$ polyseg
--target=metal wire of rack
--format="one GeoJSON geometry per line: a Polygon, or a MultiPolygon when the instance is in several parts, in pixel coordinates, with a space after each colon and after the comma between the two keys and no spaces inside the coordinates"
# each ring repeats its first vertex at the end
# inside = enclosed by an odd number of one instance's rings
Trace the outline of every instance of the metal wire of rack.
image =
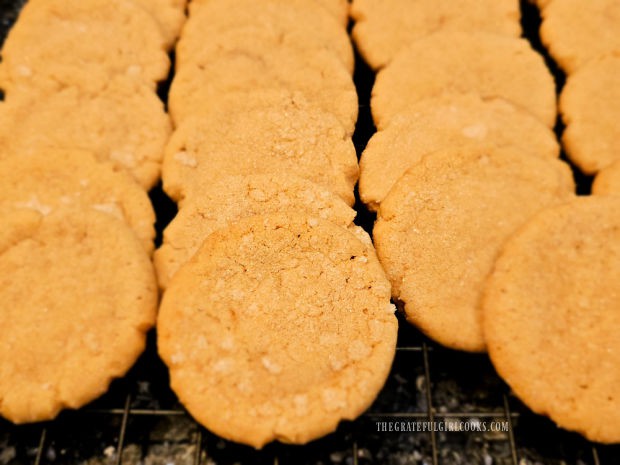
{"type": "MultiPolygon", "coordinates": [[[[343,423],[334,434],[304,446],[269,445],[260,452],[219,439],[195,423],[178,402],[169,388],[166,369],[157,357],[154,338],[150,335],[147,351],[126,378],[114,382],[107,396],[80,410],[64,412],[54,421],[39,425],[15,426],[0,419],[0,465],[59,465],[81,463],[89,465],[167,465],[326,464],[343,465],[391,464],[456,465],[474,464],[493,465],[620,465],[620,447],[595,445],[574,434],[559,430],[549,421],[530,412],[511,395],[507,387],[496,375],[486,356],[454,353],[436,345],[401,320],[396,358],[385,387],[369,411],[356,421],[343,423]],[[451,433],[433,430],[413,433],[377,432],[377,422],[447,422],[460,420],[472,423],[500,421],[507,425],[507,431],[451,433]]],[[[358,59],[355,78],[360,96],[360,114],[354,141],[359,154],[374,131],[368,103],[374,77],[369,69],[358,59]]],[[[538,20],[534,6],[522,0],[524,30],[536,49],[544,53],[537,38],[538,20]]],[[[158,212],[158,234],[175,212],[175,208],[159,188],[150,193],[158,212]]],[[[1,32],[5,35],[24,0],[0,0],[1,32]]],[[[358,203],[358,223],[371,229],[374,217],[358,203]]],[[[588,179],[579,182],[587,189],[588,179]]],[[[166,95],[165,85],[159,94],[166,95]]]]}

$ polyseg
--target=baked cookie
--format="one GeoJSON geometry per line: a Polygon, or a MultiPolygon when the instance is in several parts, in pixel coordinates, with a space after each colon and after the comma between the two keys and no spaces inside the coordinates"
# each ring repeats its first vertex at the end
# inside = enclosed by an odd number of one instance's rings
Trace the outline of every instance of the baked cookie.
{"type": "Polygon", "coordinates": [[[557,63],[567,74],[571,74],[591,60],[613,52],[620,52],[620,3],[616,0],[552,0],[542,10],[543,19],[540,30],[541,40],[557,63]]]}
{"type": "Polygon", "coordinates": [[[379,130],[385,128],[395,115],[406,110],[417,101],[447,93],[477,93],[484,99],[501,97],[536,116],[549,127],[553,127],[556,119],[556,98],[554,81],[541,56],[534,51],[527,40],[484,33],[439,32],[418,40],[398,54],[390,64],[378,73],[372,92],[371,105],[373,118],[379,130]]]}
{"type": "Polygon", "coordinates": [[[338,57],[349,71],[353,73],[354,59],[352,46],[346,29],[322,8],[313,2],[304,0],[210,0],[192,13],[183,30],[183,34],[176,49],[176,57],[177,69],[181,69],[187,63],[203,64],[216,59],[219,53],[248,52],[266,54],[277,48],[282,48],[289,53],[294,53],[306,56],[318,50],[323,50],[338,57]]]}
{"type": "Polygon", "coordinates": [[[161,101],[148,87],[124,77],[117,77],[110,80],[103,89],[94,93],[85,92],[76,87],[69,87],[47,94],[33,95],[24,89],[10,94],[0,108],[0,159],[15,154],[37,153],[48,148],[79,149],[94,153],[99,161],[110,161],[116,169],[128,171],[144,189],[149,189],[155,185],[160,176],[164,147],[171,133],[171,123],[161,101]]]}
{"type": "Polygon", "coordinates": [[[521,35],[519,0],[354,0],[351,7],[351,15],[355,23],[352,32],[352,36],[366,62],[375,70],[383,67],[390,62],[400,49],[429,34],[442,30],[456,30],[466,32],[474,32],[483,31],[516,37],[521,35]]]}
{"type": "Polygon", "coordinates": [[[599,195],[620,195],[620,161],[618,161],[599,172],[594,180],[592,187],[592,194],[599,195]]]}
{"type": "Polygon", "coordinates": [[[178,71],[173,80],[169,96],[169,110],[174,122],[178,125],[189,116],[215,112],[222,114],[229,112],[229,101],[235,99],[244,99],[246,95],[264,91],[286,91],[299,93],[315,106],[337,117],[349,135],[353,134],[358,111],[357,93],[351,76],[336,57],[326,52],[317,52],[302,56],[276,47],[267,53],[257,52],[238,53],[234,52],[219,55],[217,59],[203,65],[189,64],[178,71]]]}
{"type": "Polygon", "coordinates": [[[430,337],[447,347],[469,351],[484,351],[485,347],[480,318],[480,300],[485,280],[493,267],[496,257],[508,237],[537,212],[549,206],[564,202],[573,197],[574,187],[571,171],[567,165],[556,159],[530,156],[512,148],[461,148],[437,152],[425,157],[402,176],[381,204],[373,233],[377,253],[392,284],[393,296],[404,304],[407,319],[430,337]]]}
{"type": "MultiPolygon", "coordinates": [[[[326,11],[339,21],[342,26],[346,26],[348,21],[349,5],[348,0],[308,0],[303,2],[305,4],[318,6],[326,11]]],[[[192,0],[190,3],[190,8],[191,16],[198,13],[200,9],[207,5],[211,5],[211,0],[192,0]]],[[[236,6],[229,6],[233,10],[236,6]]],[[[297,1],[295,2],[297,4],[302,2],[297,1]]],[[[283,4],[286,2],[280,2],[283,4]]]]}
{"type": "Polygon", "coordinates": [[[562,137],[563,145],[568,156],[585,174],[593,174],[620,159],[620,95],[620,53],[590,62],[569,77],[560,97],[560,111],[566,127],[562,137]]]}
{"type": "Polygon", "coordinates": [[[216,230],[226,227],[245,217],[262,214],[277,213],[285,211],[302,212],[328,220],[345,227],[352,225],[356,212],[342,200],[324,188],[304,179],[281,174],[256,175],[244,176],[228,176],[200,186],[195,191],[191,202],[185,202],[177,215],[164,231],[163,245],[155,252],[154,261],[160,286],[164,289],[177,270],[193,256],[207,236],[216,230]]]}
{"type": "Polygon", "coordinates": [[[2,62],[0,66],[0,86],[7,94],[20,85],[31,89],[36,88],[49,92],[73,85],[83,90],[95,91],[104,86],[111,76],[124,75],[144,83],[154,90],[157,82],[166,78],[170,64],[161,30],[151,15],[138,5],[126,0],[47,0],[26,4],[18,20],[9,33],[2,50],[2,62]]]}
{"type": "Polygon", "coordinates": [[[13,208],[31,208],[46,216],[58,209],[74,208],[79,210],[92,209],[109,214],[128,223],[142,243],[146,251],[150,253],[153,249],[155,215],[147,193],[125,173],[115,172],[109,164],[98,163],[90,153],[86,152],[51,149],[46,149],[33,154],[10,157],[0,162],[0,211],[13,208]]]}
{"type": "Polygon", "coordinates": [[[176,129],[166,148],[162,172],[164,190],[174,200],[179,202],[196,197],[195,191],[207,182],[232,175],[248,175],[260,173],[302,177],[324,187],[340,197],[350,205],[354,203],[354,187],[358,177],[357,157],[353,143],[334,117],[309,106],[301,107],[291,104],[286,107],[269,108],[245,112],[222,114],[218,116],[188,119],[176,129]]]}
{"type": "Polygon", "coordinates": [[[372,403],[388,375],[395,351],[397,324],[385,274],[371,250],[347,230],[328,221],[306,215],[284,214],[251,217],[210,235],[196,254],[175,276],[164,295],[157,322],[159,354],[170,369],[172,388],[190,413],[207,428],[222,437],[259,448],[271,441],[301,444],[333,431],[341,420],[357,418],[372,403]]]}
{"type": "Polygon", "coordinates": [[[568,204],[546,210],[535,217],[506,244],[487,283],[483,304],[484,332],[492,362],[497,370],[519,398],[535,412],[548,416],[561,427],[578,432],[595,442],[620,443],[620,295],[620,200],[616,197],[581,197],[568,204]]]}
{"type": "Polygon", "coordinates": [[[186,4],[186,0],[131,0],[141,6],[153,16],[160,26],[167,49],[173,49],[179,35],[186,19],[185,12],[186,4]]]}
{"type": "Polygon", "coordinates": [[[74,208],[69,211],[57,210],[45,216],[31,209],[2,213],[0,235],[0,321],[3,333],[0,343],[0,415],[15,423],[23,423],[53,419],[61,409],[81,407],[105,392],[112,379],[124,375],[144,349],[146,332],[154,325],[157,306],[157,289],[151,263],[140,242],[125,224],[109,215],[88,209],[82,210],[74,208]]]}
{"type": "Polygon", "coordinates": [[[375,210],[394,184],[406,170],[427,154],[438,150],[469,145],[480,145],[518,148],[522,153],[550,157],[559,157],[560,151],[553,132],[533,116],[502,99],[482,99],[474,94],[445,95],[421,101],[410,106],[407,111],[395,116],[387,128],[374,134],[361,156],[359,189],[360,197],[370,210],[375,210]]]}

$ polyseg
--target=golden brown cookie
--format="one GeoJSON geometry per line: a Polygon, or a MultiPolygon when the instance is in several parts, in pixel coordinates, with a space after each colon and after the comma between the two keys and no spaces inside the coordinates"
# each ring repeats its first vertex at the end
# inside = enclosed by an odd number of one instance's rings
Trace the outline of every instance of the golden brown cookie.
{"type": "Polygon", "coordinates": [[[91,153],[86,152],[51,149],[27,155],[10,157],[0,162],[0,211],[9,208],[31,208],[46,216],[59,209],[92,209],[109,214],[127,223],[141,241],[146,251],[150,253],[153,249],[155,214],[147,194],[127,173],[115,172],[109,164],[98,163],[91,153]]]}
{"type": "Polygon", "coordinates": [[[283,109],[279,107],[245,112],[230,113],[203,118],[190,118],[177,128],[166,147],[162,172],[164,189],[173,200],[182,201],[196,197],[195,190],[204,184],[230,175],[273,174],[284,176],[294,175],[313,181],[339,196],[351,206],[354,202],[354,186],[358,177],[357,157],[352,141],[335,118],[310,106],[300,106],[292,103],[283,109]]]}
{"type": "Polygon", "coordinates": [[[543,21],[540,30],[541,40],[548,49],[553,58],[567,74],[571,74],[591,60],[613,52],[620,52],[620,3],[616,0],[552,0],[542,10],[543,21]]]}
{"type": "Polygon", "coordinates": [[[141,6],[153,16],[160,26],[167,48],[172,49],[176,43],[186,19],[185,12],[186,4],[186,0],[132,0],[141,6]]]}
{"type": "Polygon", "coordinates": [[[62,408],[79,408],[104,393],[112,379],[124,375],[144,349],[146,332],[154,325],[157,303],[157,290],[152,265],[140,242],[124,223],[106,214],[90,210],[54,211],[45,217],[32,209],[3,212],[0,234],[0,325],[3,333],[0,343],[0,415],[15,423],[23,423],[53,419],[62,408]]]}
{"type": "Polygon", "coordinates": [[[620,197],[581,197],[568,204],[542,211],[514,236],[504,247],[486,287],[483,303],[484,332],[492,362],[497,370],[519,398],[535,412],[548,416],[561,427],[578,432],[593,441],[608,443],[620,442],[620,271],[620,197]]]}
{"type": "Polygon", "coordinates": [[[382,68],[391,61],[400,49],[427,35],[440,30],[456,30],[466,32],[477,32],[482,31],[517,37],[521,35],[519,0],[354,0],[351,7],[351,15],[355,23],[352,33],[353,38],[366,62],[374,69],[382,68]]]}
{"type": "Polygon", "coordinates": [[[141,81],[154,90],[157,82],[166,78],[169,67],[169,60],[161,30],[151,15],[138,5],[126,0],[45,0],[26,5],[4,43],[0,68],[0,88],[9,93],[16,87],[38,88],[44,91],[55,91],[71,85],[90,90],[102,88],[111,76],[122,75],[141,81]]]}
{"type": "Polygon", "coordinates": [[[372,403],[387,377],[395,351],[397,323],[390,300],[389,284],[372,250],[345,229],[328,221],[310,216],[286,214],[251,217],[210,235],[196,254],[175,276],[164,295],[158,319],[158,344],[160,355],[170,369],[172,388],[188,410],[199,422],[219,436],[259,448],[271,441],[301,444],[333,431],[341,420],[357,418],[372,403]]]}
{"type": "Polygon", "coordinates": [[[501,248],[510,235],[538,211],[573,198],[574,186],[571,171],[567,165],[556,159],[532,156],[512,148],[462,149],[442,150],[427,156],[401,177],[381,204],[373,233],[377,253],[392,284],[393,296],[404,304],[407,319],[429,336],[447,347],[470,351],[484,351],[485,347],[480,318],[480,299],[485,281],[501,248]]]}
{"type": "Polygon", "coordinates": [[[484,33],[439,32],[418,40],[398,54],[390,64],[378,73],[372,92],[371,106],[374,121],[379,129],[384,129],[395,115],[404,111],[417,101],[447,93],[477,93],[483,98],[503,98],[538,117],[546,126],[553,127],[556,119],[556,101],[554,81],[541,56],[534,51],[526,40],[484,33]]]}
{"type": "MultiPolygon", "coordinates": [[[[349,134],[353,133],[358,111],[358,103],[356,90],[350,75],[337,58],[330,53],[320,52],[304,55],[294,54],[278,47],[267,52],[228,53],[219,55],[217,59],[204,65],[188,64],[177,72],[171,86],[169,97],[169,111],[176,125],[180,125],[188,116],[205,114],[207,112],[224,114],[230,111],[230,100],[236,99],[245,100],[246,95],[255,93],[285,91],[302,94],[304,98],[324,111],[337,117],[349,134]]],[[[252,106],[251,100],[247,105],[252,106]]]]}
{"type": "MultiPolygon", "coordinates": [[[[303,3],[318,7],[318,9],[323,9],[337,19],[341,25],[346,26],[348,20],[349,0],[306,0],[303,3]]],[[[213,0],[191,0],[190,5],[190,10],[191,16],[198,13],[205,5],[210,5],[213,0]]],[[[228,5],[229,9],[235,9],[237,4],[233,2],[233,4],[228,5]]],[[[283,5],[290,2],[285,2],[281,1],[280,4],[283,5]]],[[[297,0],[293,3],[298,4],[302,3],[297,0]]],[[[235,12],[231,14],[238,14],[235,12]]],[[[231,13],[229,10],[229,16],[231,13]]]]}
{"type": "Polygon", "coordinates": [[[181,69],[187,63],[203,64],[216,59],[219,53],[248,52],[265,54],[276,48],[282,48],[289,53],[310,54],[317,50],[327,51],[340,59],[351,74],[354,66],[354,57],[351,43],[345,28],[326,11],[315,3],[304,0],[262,0],[258,2],[254,0],[209,0],[194,11],[185,25],[182,36],[176,49],[176,59],[177,69],[181,69]]]}
{"type": "Polygon", "coordinates": [[[177,270],[193,256],[205,239],[214,231],[236,223],[240,219],[250,216],[288,211],[301,213],[302,212],[328,220],[345,227],[351,225],[355,217],[355,212],[341,199],[324,188],[304,179],[288,175],[276,174],[256,175],[228,176],[197,187],[190,202],[185,202],[177,215],[164,231],[163,245],[155,252],[154,260],[160,286],[164,289],[177,270]]]}
{"type": "Polygon", "coordinates": [[[359,190],[361,200],[372,210],[376,210],[391,188],[405,171],[427,154],[438,150],[469,145],[480,145],[518,148],[525,154],[538,155],[548,157],[559,157],[560,151],[553,132],[533,116],[502,99],[482,99],[474,94],[446,95],[424,100],[410,106],[407,111],[395,116],[387,128],[374,134],[361,156],[359,190]]]}
{"type": "Polygon", "coordinates": [[[592,187],[592,194],[599,195],[620,195],[620,161],[618,161],[599,172],[595,178],[592,187]]]}
{"type": "Polygon", "coordinates": [[[0,107],[0,159],[15,154],[37,153],[48,148],[79,149],[94,153],[99,161],[110,161],[116,169],[128,171],[143,188],[148,189],[155,185],[160,176],[164,147],[171,133],[171,123],[162,103],[148,87],[124,77],[116,77],[108,82],[104,88],[94,93],[85,92],[76,87],[70,87],[45,95],[32,95],[24,90],[12,93],[0,107]]]}
{"type": "Polygon", "coordinates": [[[593,174],[620,159],[620,79],[620,53],[590,62],[569,77],[560,97],[560,111],[566,127],[562,137],[563,145],[568,156],[585,174],[593,174]]]}

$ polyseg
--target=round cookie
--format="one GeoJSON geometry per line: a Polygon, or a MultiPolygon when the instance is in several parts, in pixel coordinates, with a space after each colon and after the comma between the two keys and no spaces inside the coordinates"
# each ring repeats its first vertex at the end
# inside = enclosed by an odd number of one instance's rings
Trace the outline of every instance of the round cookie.
{"type": "Polygon", "coordinates": [[[358,177],[358,167],[355,149],[351,140],[334,117],[309,106],[298,106],[292,102],[288,106],[188,119],[176,129],[166,148],[162,172],[164,190],[177,203],[197,196],[195,191],[206,182],[232,175],[248,175],[260,173],[302,177],[324,187],[340,197],[350,205],[354,203],[354,187],[358,177]]]}
{"type": "Polygon", "coordinates": [[[306,0],[262,0],[258,3],[254,0],[209,0],[192,14],[184,27],[182,36],[176,49],[176,59],[177,69],[181,69],[187,63],[203,64],[215,59],[218,52],[236,52],[269,53],[275,48],[282,47],[292,53],[305,55],[321,49],[338,57],[351,74],[354,66],[353,49],[346,29],[321,7],[306,0]]]}
{"type": "Polygon", "coordinates": [[[351,15],[355,23],[352,32],[352,36],[366,62],[375,70],[383,67],[390,62],[400,49],[425,36],[440,30],[456,30],[466,32],[476,32],[481,31],[517,37],[521,35],[519,0],[354,0],[351,7],[351,15]]]}
{"type": "Polygon", "coordinates": [[[530,112],[548,126],[553,128],[556,118],[556,98],[554,81],[541,56],[534,51],[526,40],[484,33],[439,32],[418,40],[398,54],[390,64],[378,73],[372,92],[371,105],[373,118],[378,129],[384,129],[395,115],[406,110],[417,101],[447,93],[477,93],[483,98],[504,98],[517,106],[530,112]]]}
{"type": "Polygon", "coordinates": [[[372,403],[388,375],[395,351],[397,324],[385,274],[371,249],[344,228],[323,219],[293,214],[250,217],[210,235],[196,254],[174,277],[164,296],[158,319],[158,346],[161,357],[170,369],[172,388],[190,413],[207,428],[222,437],[259,448],[271,441],[301,444],[333,431],[341,420],[357,418],[372,403]]]}
{"type": "Polygon", "coordinates": [[[356,90],[350,75],[337,58],[326,52],[317,52],[303,56],[290,53],[286,50],[275,48],[266,53],[255,52],[220,54],[217,59],[204,65],[190,64],[179,70],[172,83],[169,96],[169,111],[177,126],[190,116],[204,114],[208,112],[224,114],[230,111],[229,100],[238,98],[243,100],[246,95],[264,91],[286,91],[299,93],[315,106],[337,117],[350,136],[354,131],[358,110],[358,103],[356,90]]]}
{"type": "Polygon", "coordinates": [[[91,210],[73,209],[69,211],[56,210],[45,217],[33,210],[2,211],[0,235],[0,326],[4,332],[0,342],[0,415],[15,423],[24,423],[53,419],[61,409],[81,407],[105,392],[112,379],[124,375],[144,349],[146,332],[154,325],[157,305],[157,289],[151,263],[140,242],[125,224],[109,215],[91,210]]]}
{"type": "Polygon", "coordinates": [[[154,261],[160,286],[164,289],[177,270],[193,256],[204,240],[214,231],[235,223],[242,218],[262,214],[276,213],[285,211],[302,212],[329,220],[344,227],[352,225],[356,213],[344,201],[325,189],[307,180],[287,175],[262,175],[256,174],[245,176],[228,176],[200,186],[195,192],[191,202],[185,202],[177,215],[164,231],[163,245],[155,252],[154,261]]]}
{"type": "Polygon", "coordinates": [[[620,195],[620,161],[618,161],[599,172],[595,178],[592,187],[592,194],[597,195],[620,195]]]}
{"type": "Polygon", "coordinates": [[[167,49],[173,49],[179,35],[186,19],[185,12],[186,0],[132,0],[141,6],[153,16],[160,26],[167,49]]]}
{"type": "Polygon", "coordinates": [[[95,93],[86,93],[76,87],[70,87],[45,95],[32,95],[24,89],[10,94],[5,102],[0,105],[0,159],[15,154],[36,153],[49,148],[78,149],[94,153],[99,161],[110,161],[116,169],[128,171],[144,189],[149,189],[156,184],[160,176],[164,147],[171,133],[171,123],[161,101],[149,88],[124,77],[116,77],[108,82],[103,90],[95,93]]]}
{"type": "Polygon", "coordinates": [[[617,0],[589,0],[585,2],[581,0],[553,0],[541,10],[543,19],[540,30],[540,36],[543,43],[559,66],[569,75],[573,73],[589,61],[613,52],[620,52],[620,4],[617,0]]]}
{"type": "Polygon", "coordinates": [[[562,137],[563,145],[568,156],[585,174],[593,174],[620,159],[620,126],[618,122],[620,118],[620,53],[591,62],[569,77],[560,97],[560,111],[566,127],[562,137]]]}
{"type": "MultiPolygon", "coordinates": [[[[348,20],[349,4],[348,0],[309,0],[302,3],[319,6],[339,21],[341,25],[346,27],[348,20]]],[[[205,5],[210,5],[212,0],[192,0],[190,3],[190,8],[191,16],[198,13],[205,5]]],[[[295,3],[299,4],[303,2],[296,1],[295,3]]],[[[282,5],[289,2],[281,2],[282,5]]],[[[229,8],[236,8],[229,5],[229,8]]]]}
{"type": "Polygon", "coordinates": [[[396,115],[387,128],[374,134],[361,156],[359,188],[360,197],[370,210],[376,210],[396,181],[426,154],[439,150],[468,145],[481,145],[518,148],[522,153],[550,157],[559,157],[560,151],[553,132],[530,114],[501,99],[482,99],[474,94],[446,95],[424,100],[410,106],[406,112],[396,115]]]}
{"type": "Polygon", "coordinates": [[[93,156],[87,152],[48,149],[28,155],[11,157],[0,161],[0,211],[9,208],[31,208],[46,216],[58,209],[74,208],[81,209],[92,209],[107,213],[127,223],[142,243],[146,251],[150,253],[153,249],[155,214],[147,193],[125,173],[113,171],[110,165],[97,162],[93,156]]]}
{"type": "Polygon", "coordinates": [[[480,318],[480,300],[485,280],[492,268],[497,255],[508,237],[538,211],[573,198],[574,186],[571,171],[567,165],[556,159],[530,156],[512,148],[462,148],[437,152],[425,157],[402,176],[381,204],[373,233],[377,253],[392,284],[393,296],[404,304],[407,319],[429,336],[447,347],[470,351],[484,351],[485,347],[480,318]]]}
{"type": "Polygon", "coordinates": [[[2,50],[2,63],[0,67],[0,86],[7,94],[17,87],[35,88],[50,92],[74,85],[82,89],[95,90],[101,88],[111,76],[124,75],[144,83],[154,90],[156,83],[167,77],[170,62],[165,49],[165,44],[160,28],[151,15],[141,7],[127,0],[48,0],[25,6],[17,22],[9,33],[2,50]]]}
{"type": "Polygon", "coordinates": [[[497,370],[519,398],[535,412],[548,416],[561,427],[578,432],[595,442],[620,443],[620,298],[620,200],[615,197],[580,197],[572,202],[540,213],[515,235],[505,246],[487,283],[483,304],[484,332],[492,362],[497,370]]]}

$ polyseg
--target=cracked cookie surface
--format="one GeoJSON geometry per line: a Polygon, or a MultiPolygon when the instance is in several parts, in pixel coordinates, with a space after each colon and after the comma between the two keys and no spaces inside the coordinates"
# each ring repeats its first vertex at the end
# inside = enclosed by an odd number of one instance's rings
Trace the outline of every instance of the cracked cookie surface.
{"type": "Polygon", "coordinates": [[[319,218],[289,214],[251,217],[210,235],[198,252],[174,277],[164,296],[158,320],[158,343],[160,354],[170,369],[172,386],[182,402],[198,421],[220,436],[259,448],[273,440],[291,443],[304,443],[333,431],[341,420],[356,418],[372,403],[387,377],[395,351],[397,323],[390,300],[389,284],[372,250],[344,228],[319,218]]]}
{"type": "Polygon", "coordinates": [[[310,106],[287,101],[286,106],[202,117],[190,118],[177,128],[166,147],[162,172],[164,191],[176,201],[184,201],[196,196],[195,192],[203,183],[233,175],[269,174],[294,175],[304,178],[324,187],[340,197],[351,206],[354,202],[354,186],[358,177],[357,157],[353,143],[346,132],[334,117],[310,106]]]}
{"type": "Polygon", "coordinates": [[[244,176],[228,176],[203,186],[196,191],[191,201],[185,202],[177,215],[164,231],[162,246],[154,253],[154,260],[160,286],[165,288],[169,281],[179,268],[191,258],[203,242],[211,233],[234,223],[243,218],[260,214],[281,213],[285,211],[302,212],[328,220],[345,227],[352,225],[356,212],[342,200],[324,188],[304,179],[282,174],[261,175],[256,174],[244,176]]]}

